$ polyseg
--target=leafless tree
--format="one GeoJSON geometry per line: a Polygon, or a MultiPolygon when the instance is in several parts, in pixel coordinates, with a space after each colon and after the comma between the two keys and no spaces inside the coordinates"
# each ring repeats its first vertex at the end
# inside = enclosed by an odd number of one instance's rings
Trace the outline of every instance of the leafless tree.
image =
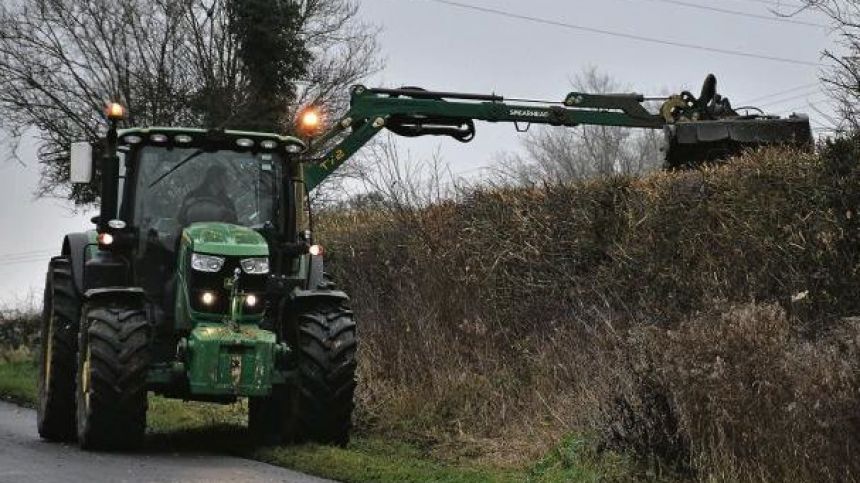
{"type": "Polygon", "coordinates": [[[829,88],[831,94],[839,106],[839,112],[843,125],[839,126],[840,130],[853,131],[860,129],[860,0],[804,0],[802,8],[784,15],[795,15],[804,10],[819,11],[831,19],[835,33],[837,34],[839,51],[828,49],[823,54],[830,64],[822,79],[829,88]]]}
{"type": "MultiPolygon", "coordinates": [[[[27,128],[36,127],[40,144],[38,156],[43,169],[39,195],[62,195],[81,203],[93,202],[97,195],[88,188],[68,186],[68,147],[72,141],[95,140],[100,136],[101,114],[107,100],[117,100],[126,104],[130,114],[127,125],[181,125],[191,127],[227,127],[255,101],[255,93],[243,64],[230,10],[236,0],[18,0],[0,4],[0,117],[0,127],[19,137],[27,128]]],[[[348,96],[348,86],[381,66],[375,55],[375,29],[359,21],[356,0],[299,0],[296,19],[290,21],[311,57],[303,76],[292,80],[298,87],[290,104],[272,106],[279,111],[280,129],[285,133],[292,127],[286,122],[301,103],[314,103],[332,111],[342,108],[348,96]]]]}
{"type": "MultiPolygon", "coordinates": [[[[516,184],[579,179],[610,174],[639,174],[658,167],[662,162],[660,152],[662,133],[658,131],[640,130],[610,126],[581,126],[574,128],[562,129],[555,127],[538,127],[523,140],[524,154],[506,154],[495,171],[505,180],[516,184]]],[[[592,93],[608,93],[630,90],[614,81],[608,74],[599,72],[596,68],[587,68],[572,80],[572,86],[576,91],[592,93]]]]}
{"type": "Polygon", "coordinates": [[[417,159],[407,150],[401,148],[393,134],[389,133],[364,148],[364,153],[352,164],[348,182],[350,189],[343,191],[347,196],[342,196],[334,203],[329,203],[330,206],[350,208],[368,204],[376,204],[378,208],[397,211],[418,209],[448,200],[456,199],[465,186],[465,181],[457,178],[443,160],[438,150],[425,159],[417,159]]]}
{"type": "Polygon", "coordinates": [[[377,54],[378,46],[376,39],[378,29],[371,25],[358,21],[359,5],[355,0],[301,0],[303,16],[302,29],[307,48],[311,51],[314,60],[308,67],[308,71],[302,83],[305,87],[294,106],[303,106],[311,104],[323,107],[330,115],[326,117],[330,120],[334,118],[333,114],[343,112],[349,103],[348,88],[370,74],[378,71],[383,66],[377,54]]]}

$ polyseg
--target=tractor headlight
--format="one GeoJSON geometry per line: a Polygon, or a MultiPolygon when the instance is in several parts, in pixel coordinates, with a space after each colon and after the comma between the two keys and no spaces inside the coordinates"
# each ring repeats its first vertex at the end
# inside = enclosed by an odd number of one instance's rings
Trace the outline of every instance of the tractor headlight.
{"type": "Polygon", "coordinates": [[[268,258],[250,258],[246,259],[242,259],[240,262],[242,268],[245,273],[250,274],[267,274],[269,271],[269,262],[268,258]]]}
{"type": "Polygon", "coordinates": [[[191,264],[193,269],[198,271],[214,273],[220,271],[225,261],[223,257],[193,253],[192,252],[191,264]]]}
{"type": "Polygon", "coordinates": [[[213,305],[216,300],[216,296],[213,292],[205,291],[207,292],[203,292],[200,298],[201,301],[204,305],[209,306],[213,305]]]}

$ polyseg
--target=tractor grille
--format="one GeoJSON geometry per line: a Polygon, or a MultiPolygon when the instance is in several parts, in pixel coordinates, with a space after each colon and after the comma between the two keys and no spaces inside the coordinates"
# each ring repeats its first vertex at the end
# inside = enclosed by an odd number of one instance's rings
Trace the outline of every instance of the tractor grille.
{"type": "MultiPolygon", "coordinates": [[[[190,303],[193,310],[200,312],[218,314],[227,314],[230,306],[230,290],[225,288],[225,279],[232,278],[234,272],[238,267],[241,271],[239,262],[242,257],[227,257],[221,270],[215,273],[201,272],[189,268],[189,291],[190,303]],[[207,305],[202,302],[202,295],[207,292],[213,293],[215,297],[214,303],[207,305]]],[[[239,291],[248,294],[255,294],[260,302],[253,308],[244,307],[243,312],[248,315],[262,313],[264,309],[265,286],[268,275],[250,275],[242,271],[239,278],[239,291]]]]}

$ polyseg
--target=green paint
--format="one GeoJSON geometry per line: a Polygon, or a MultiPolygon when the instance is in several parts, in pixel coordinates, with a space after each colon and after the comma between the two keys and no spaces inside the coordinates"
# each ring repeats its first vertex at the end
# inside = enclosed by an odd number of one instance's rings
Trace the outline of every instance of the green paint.
{"type": "Polygon", "coordinates": [[[360,128],[355,131],[347,137],[333,149],[318,163],[304,165],[304,175],[305,183],[309,190],[317,186],[330,174],[358,151],[378,133],[384,127],[380,126],[374,126],[371,122],[367,122],[360,128]]]}
{"type": "MultiPolygon", "coordinates": [[[[196,223],[185,229],[180,244],[177,272],[178,279],[176,300],[174,307],[174,318],[176,330],[189,330],[199,323],[204,322],[232,323],[241,324],[252,323],[256,324],[262,319],[263,314],[245,314],[238,312],[227,314],[226,318],[224,314],[199,312],[192,309],[189,300],[189,282],[190,258],[193,251],[216,255],[245,257],[254,256],[268,256],[268,246],[263,237],[251,229],[239,226],[220,223],[196,223]],[[243,233],[239,235],[239,240],[247,243],[233,245],[203,241],[195,244],[195,232],[204,240],[222,239],[222,230],[231,233],[236,229],[243,233]],[[199,246],[208,246],[212,251],[197,250],[199,246]],[[210,231],[204,230],[207,226],[215,228],[210,231]]],[[[231,298],[231,307],[236,297],[244,297],[244,294],[235,293],[231,298]]],[[[223,235],[229,238],[233,235],[223,235]]]]}
{"type": "Polygon", "coordinates": [[[384,93],[377,93],[363,86],[355,86],[352,92],[350,109],[333,129],[315,141],[313,147],[328,145],[346,131],[351,130],[346,136],[325,152],[318,162],[305,164],[304,169],[305,184],[310,191],[352,156],[381,130],[392,116],[422,117],[447,120],[456,124],[465,119],[492,122],[500,122],[528,124],[543,124],[573,127],[581,124],[661,129],[667,124],[661,116],[649,113],[643,105],[644,97],[636,94],[593,94],[571,93],[565,98],[564,107],[545,103],[523,104],[511,104],[498,100],[486,101],[434,98],[414,98],[406,96],[390,96],[384,93]]]}
{"type": "Polygon", "coordinates": [[[223,324],[200,323],[192,330],[188,339],[188,376],[191,393],[219,395],[231,394],[243,396],[263,396],[270,392],[275,358],[276,338],[274,333],[261,329],[255,325],[243,325],[234,330],[223,324]]]}
{"type": "Polygon", "coordinates": [[[88,240],[88,244],[85,249],[85,260],[93,257],[99,249],[97,240],[98,232],[95,230],[88,230],[86,233],[88,240]]]}
{"type": "Polygon", "coordinates": [[[242,309],[245,303],[245,296],[239,293],[239,289],[237,281],[238,277],[225,280],[225,288],[230,288],[230,302],[229,321],[235,324],[236,323],[243,318],[243,311],[242,309]]]}
{"type": "Polygon", "coordinates": [[[191,329],[192,325],[191,320],[191,308],[188,302],[188,279],[186,271],[189,264],[187,257],[188,257],[186,248],[184,244],[180,251],[179,261],[177,272],[178,281],[176,288],[176,294],[174,306],[174,326],[176,330],[182,331],[191,329]]]}
{"type": "Polygon", "coordinates": [[[176,330],[190,330],[192,327],[192,310],[189,303],[188,292],[188,276],[187,271],[190,270],[190,248],[191,238],[187,236],[184,230],[183,235],[181,239],[178,260],[177,272],[178,282],[176,287],[177,293],[175,298],[174,313],[174,322],[176,330]]]}
{"type": "Polygon", "coordinates": [[[191,251],[198,253],[227,256],[266,257],[269,253],[268,245],[262,235],[250,228],[238,225],[216,222],[193,223],[183,231],[183,241],[188,241],[191,251]]]}
{"type": "MultiPolygon", "coordinates": [[[[177,269],[179,279],[175,310],[175,321],[177,330],[190,330],[185,366],[191,395],[218,395],[263,396],[270,392],[272,383],[283,379],[275,374],[274,363],[277,349],[275,333],[258,328],[263,314],[251,315],[243,314],[241,308],[245,295],[232,281],[229,274],[225,274],[225,288],[230,289],[230,311],[226,314],[210,314],[193,310],[189,301],[188,271],[190,267],[190,259],[193,252],[232,257],[251,257],[268,256],[268,245],[262,236],[251,228],[223,223],[194,223],[183,231],[177,269]]],[[[166,368],[151,377],[170,378],[170,369],[166,368]]]]}

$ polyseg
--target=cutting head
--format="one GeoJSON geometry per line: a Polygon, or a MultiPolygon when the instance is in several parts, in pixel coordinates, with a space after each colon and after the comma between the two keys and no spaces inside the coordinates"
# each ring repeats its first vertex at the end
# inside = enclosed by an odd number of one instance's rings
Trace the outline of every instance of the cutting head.
{"type": "Polygon", "coordinates": [[[741,154],[744,150],[770,145],[784,145],[800,147],[811,146],[813,137],[807,116],[794,115],[786,118],[761,114],[741,115],[733,108],[728,98],[723,97],[717,93],[717,81],[713,75],[709,75],[698,98],[687,91],[669,98],[661,109],[661,114],[668,124],[664,127],[665,137],[665,168],[670,169],[685,169],[720,161],[741,154]]]}

